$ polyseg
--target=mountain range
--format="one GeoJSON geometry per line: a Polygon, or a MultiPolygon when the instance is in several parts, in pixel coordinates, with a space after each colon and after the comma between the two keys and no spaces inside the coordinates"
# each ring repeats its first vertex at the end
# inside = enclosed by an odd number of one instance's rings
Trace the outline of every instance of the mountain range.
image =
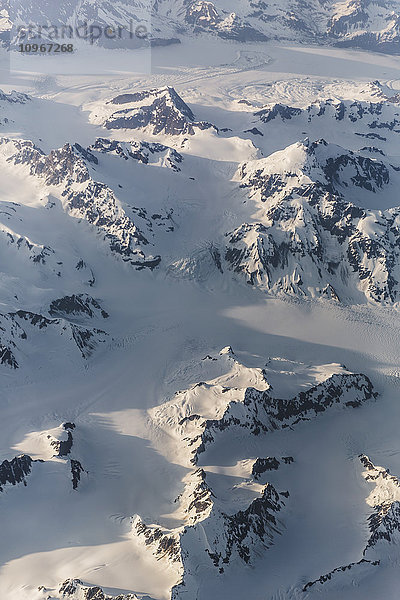
{"type": "Polygon", "coordinates": [[[44,27],[81,26],[85,24],[106,30],[111,27],[117,32],[119,27],[124,31],[124,35],[95,36],[95,42],[110,47],[131,47],[135,45],[135,37],[132,33],[138,25],[145,26],[154,46],[180,42],[182,36],[194,36],[214,35],[226,40],[245,42],[260,42],[270,40],[360,48],[380,52],[398,53],[400,13],[397,0],[343,0],[338,2],[331,0],[282,0],[278,2],[266,2],[262,0],[238,0],[234,3],[218,0],[214,3],[207,0],[155,0],[144,2],[121,0],[111,5],[108,1],[70,0],[59,3],[27,3],[16,0],[11,3],[3,2],[3,30],[33,25],[36,31],[38,25],[44,27]]]}
{"type": "Polygon", "coordinates": [[[133,72],[130,62],[143,51],[94,46],[90,57],[83,51],[66,55],[68,75],[44,72],[59,56],[22,57],[24,67],[5,74],[0,93],[0,466],[0,599],[8,600],[243,600],[397,600],[399,591],[400,471],[398,432],[400,257],[400,75],[396,57],[397,29],[396,2],[217,2],[100,3],[94,2],[15,4],[3,23],[73,22],[126,27],[133,16],[153,29],[150,72],[133,72]],[[89,61],[105,62],[110,53],[119,60],[118,69],[96,76],[89,61]]]}

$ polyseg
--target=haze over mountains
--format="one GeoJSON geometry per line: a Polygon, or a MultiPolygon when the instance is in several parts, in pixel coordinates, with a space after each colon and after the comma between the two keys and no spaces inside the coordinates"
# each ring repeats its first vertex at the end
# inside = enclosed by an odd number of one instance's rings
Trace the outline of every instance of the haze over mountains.
{"type": "Polygon", "coordinates": [[[222,0],[211,2],[207,0],[120,0],[116,3],[100,0],[69,0],[58,3],[38,2],[24,2],[14,0],[4,3],[2,29],[7,29],[12,23],[15,27],[28,25],[55,26],[89,24],[99,26],[103,29],[120,27],[127,33],[120,39],[111,39],[103,35],[95,42],[111,47],[132,47],[132,34],[137,25],[145,25],[154,43],[163,45],[180,41],[181,36],[194,35],[215,35],[223,39],[244,42],[252,42],[272,40],[354,47],[383,52],[398,53],[400,12],[397,0],[344,0],[339,2],[331,0],[281,0],[277,2],[266,2],[262,0],[237,0],[233,3],[222,0]]]}

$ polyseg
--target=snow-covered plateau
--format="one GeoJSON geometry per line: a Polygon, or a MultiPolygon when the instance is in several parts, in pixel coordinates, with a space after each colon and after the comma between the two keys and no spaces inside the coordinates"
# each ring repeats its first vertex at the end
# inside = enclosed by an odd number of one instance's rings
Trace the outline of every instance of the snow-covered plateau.
{"type": "MultiPolygon", "coordinates": [[[[0,119],[0,600],[398,600],[400,593],[400,63],[393,49],[398,40],[398,1],[373,2],[187,2],[160,0],[153,5],[153,39],[180,37],[180,43],[153,45],[149,72],[132,72],[130,56],[143,50],[97,48],[99,61],[111,51],[121,67],[94,76],[83,55],[70,55],[69,75],[54,75],[54,57],[24,57],[26,67],[1,73],[0,119]]],[[[125,22],[129,3],[120,0],[95,17],[125,22]]],[[[68,11],[91,15],[100,3],[70,1],[68,11]]],[[[14,10],[22,21],[34,6],[15,3],[14,10]]]]}

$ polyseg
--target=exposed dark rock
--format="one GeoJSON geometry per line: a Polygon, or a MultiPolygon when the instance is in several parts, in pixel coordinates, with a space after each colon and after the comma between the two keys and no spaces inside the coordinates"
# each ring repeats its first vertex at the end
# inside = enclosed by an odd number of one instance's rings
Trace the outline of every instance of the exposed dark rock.
{"type": "Polygon", "coordinates": [[[156,557],[160,559],[165,558],[174,562],[180,562],[181,558],[181,550],[179,541],[179,537],[175,536],[169,532],[157,527],[149,527],[139,519],[134,523],[134,529],[137,535],[144,538],[144,545],[151,546],[156,557]]]}
{"type": "Polygon", "coordinates": [[[267,123],[273,120],[279,116],[283,121],[292,119],[293,117],[301,114],[301,109],[291,107],[278,103],[270,108],[266,108],[259,111],[255,113],[255,116],[259,118],[262,122],[267,123]]]}
{"type": "Polygon", "coordinates": [[[64,598],[71,600],[81,600],[79,599],[88,600],[139,600],[135,594],[121,594],[117,596],[108,596],[99,586],[89,586],[85,585],[78,579],[68,579],[60,586],[58,593],[64,598]]]}
{"type": "Polygon", "coordinates": [[[190,2],[186,10],[185,22],[193,26],[194,32],[199,33],[206,31],[211,31],[215,33],[223,39],[234,40],[240,42],[267,41],[267,36],[239,18],[235,13],[225,16],[221,16],[213,3],[205,0],[201,0],[196,2],[190,2]]]}
{"type": "Polygon", "coordinates": [[[7,347],[2,344],[0,344],[0,364],[6,365],[14,369],[20,368],[19,367],[19,365],[12,351],[9,347],[7,347]]]}
{"type": "Polygon", "coordinates": [[[68,296],[52,301],[49,310],[49,314],[52,316],[60,316],[65,317],[65,315],[70,315],[77,316],[84,315],[92,318],[99,314],[105,319],[109,317],[108,313],[104,310],[98,302],[88,295],[82,294],[68,296]]]}
{"type": "Polygon", "coordinates": [[[12,459],[11,461],[5,460],[0,465],[0,491],[3,491],[3,487],[8,484],[15,485],[19,483],[26,485],[26,478],[31,472],[32,463],[37,462],[43,462],[41,461],[34,461],[29,455],[22,455],[12,459]]]}
{"type": "Polygon", "coordinates": [[[264,135],[260,130],[255,127],[254,128],[247,130],[245,130],[245,133],[253,133],[251,134],[256,135],[263,136],[264,135]]]}
{"type": "Polygon", "coordinates": [[[213,506],[213,501],[215,497],[213,492],[206,481],[206,472],[202,469],[197,469],[192,476],[193,480],[196,481],[196,486],[192,489],[189,501],[186,506],[185,511],[190,519],[191,523],[193,524],[204,519],[210,512],[213,506]]]}
{"type": "Polygon", "coordinates": [[[23,310],[19,310],[15,312],[6,314],[0,314],[0,363],[15,369],[19,367],[16,356],[22,349],[22,343],[26,341],[33,328],[39,331],[44,331],[49,328],[57,331],[60,336],[64,336],[70,332],[70,338],[75,342],[84,358],[88,358],[98,345],[100,343],[105,341],[107,335],[104,331],[97,329],[88,329],[69,323],[63,319],[50,319],[42,315],[28,311],[23,310]]]}
{"type": "Polygon", "coordinates": [[[12,90],[9,94],[5,93],[1,90],[0,91],[0,102],[6,102],[10,104],[25,104],[30,101],[31,101],[31,97],[26,94],[12,90]]]}
{"type": "MultiPolygon", "coordinates": [[[[335,405],[357,408],[367,400],[378,397],[368,377],[362,374],[347,374],[333,374],[325,381],[287,400],[272,397],[269,391],[260,391],[253,388],[246,388],[243,402],[230,402],[222,418],[214,420],[203,420],[199,426],[202,433],[192,439],[190,443],[193,447],[193,464],[197,463],[199,455],[205,451],[208,445],[214,441],[217,434],[231,428],[244,428],[251,434],[256,435],[281,429],[291,428],[303,421],[307,421],[335,405]]],[[[195,418],[195,414],[188,418],[195,418]]],[[[182,420],[183,425],[186,419],[182,420]]]]}
{"type": "Polygon", "coordinates": [[[71,430],[71,431],[75,429],[76,427],[77,426],[73,423],[69,422],[65,422],[63,425],[63,428],[66,430],[71,430]]]}
{"type": "Polygon", "coordinates": [[[303,588],[303,592],[305,592],[309,589],[314,586],[318,583],[323,584],[329,581],[331,581],[334,575],[348,571],[354,570],[358,567],[366,565],[374,566],[378,566],[381,562],[379,560],[371,561],[363,558],[359,562],[351,563],[345,566],[339,567],[334,569],[330,572],[322,576],[318,579],[307,583],[303,588]]]}
{"type": "Polygon", "coordinates": [[[400,479],[390,474],[388,470],[374,465],[366,455],[360,455],[359,459],[368,472],[364,476],[367,482],[375,483],[376,486],[391,484],[394,490],[398,490],[397,494],[385,493],[386,498],[382,495],[382,501],[375,506],[373,511],[368,520],[370,535],[364,552],[364,556],[372,546],[373,547],[381,541],[394,542],[396,536],[398,537],[400,533],[400,479]]]}
{"type": "Polygon", "coordinates": [[[81,473],[84,472],[84,469],[79,461],[74,459],[71,459],[70,464],[71,462],[71,469],[72,479],[73,489],[76,490],[80,481],[81,477],[81,473]]]}
{"type": "Polygon", "coordinates": [[[86,359],[90,357],[95,349],[96,349],[99,343],[104,343],[107,335],[105,332],[99,329],[89,329],[83,328],[74,324],[70,324],[72,335],[73,338],[82,355],[82,357],[86,359]]]}
{"type": "MultiPolygon", "coordinates": [[[[393,167],[379,160],[371,158],[327,144],[323,139],[312,143],[307,141],[295,146],[304,153],[304,161],[296,167],[296,173],[274,173],[269,166],[269,158],[243,165],[238,172],[242,181],[241,188],[248,190],[249,195],[265,203],[265,213],[260,223],[246,223],[228,234],[224,259],[231,270],[244,276],[246,282],[272,293],[326,298],[344,302],[361,302],[362,298],[377,303],[393,303],[397,301],[400,291],[397,273],[400,262],[400,228],[398,224],[398,208],[382,211],[365,209],[346,201],[346,190],[362,189],[374,193],[386,189],[394,172],[393,167]],[[300,179],[305,176],[307,181],[300,179]]],[[[371,110],[380,110],[375,106],[371,110]]]]}
{"type": "Polygon", "coordinates": [[[252,474],[255,480],[260,479],[261,475],[267,471],[276,470],[280,467],[280,462],[274,457],[269,457],[267,458],[257,458],[253,465],[252,470],[252,474]]]}
{"type": "Polygon", "coordinates": [[[210,123],[202,122],[196,122],[192,111],[172,87],[167,87],[137,93],[120,95],[110,101],[109,104],[125,105],[125,108],[115,112],[106,120],[104,125],[108,129],[127,129],[150,128],[153,135],[162,133],[170,135],[194,135],[196,129],[202,130],[214,127],[210,123]]]}
{"type": "Polygon", "coordinates": [[[67,456],[71,451],[73,444],[73,440],[72,431],[76,426],[73,424],[69,424],[65,423],[63,426],[67,434],[67,440],[61,440],[51,439],[50,444],[54,449],[57,456],[62,457],[67,456]],[[66,425],[73,425],[73,427],[69,427],[66,425]]]}
{"type": "MultiPolygon", "coordinates": [[[[13,146],[15,152],[8,159],[9,163],[26,165],[29,169],[30,174],[42,178],[48,186],[60,186],[65,210],[75,217],[79,217],[95,227],[108,243],[112,251],[120,256],[125,262],[129,262],[139,269],[148,268],[153,269],[162,261],[160,256],[146,256],[142,248],[151,244],[144,234],[126,214],[112,190],[106,185],[93,179],[81,152],[69,144],[65,144],[63,148],[52,150],[47,156],[31,142],[14,140],[13,141],[2,138],[0,144],[9,144],[13,146]]],[[[41,260],[40,255],[36,260],[41,260]]]]}
{"type": "Polygon", "coordinates": [[[262,496],[254,500],[246,510],[240,511],[233,515],[224,515],[224,520],[225,524],[224,528],[225,538],[223,551],[219,550],[220,545],[217,541],[216,547],[216,551],[208,550],[207,551],[216,567],[220,567],[220,571],[223,571],[223,566],[229,563],[234,549],[243,561],[248,564],[251,562],[252,551],[251,547],[256,541],[262,544],[267,549],[272,542],[273,536],[280,533],[280,527],[277,519],[275,515],[282,509],[282,503],[277,492],[272,485],[267,485],[264,489],[262,496]]]}
{"type": "Polygon", "coordinates": [[[148,164],[151,160],[153,156],[158,160],[160,155],[164,155],[165,165],[177,172],[181,170],[179,166],[183,160],[183,156],[174,149],[159,143],[144,142],[138,142],[134,141],[128,142],[120,142],[116,140],[110,140],[106,138],[98,138],[95,143],[91,148],[92,150],[106,154],[112,154],[120,157],[126,160],[133,159],[144,164],[148,164]]]}

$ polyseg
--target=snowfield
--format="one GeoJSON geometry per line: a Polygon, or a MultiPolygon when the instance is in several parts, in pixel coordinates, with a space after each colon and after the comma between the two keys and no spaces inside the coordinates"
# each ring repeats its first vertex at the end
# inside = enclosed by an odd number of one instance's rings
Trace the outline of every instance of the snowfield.
{"type": "MultiPolygon", "coordinates": [[[[400,64],[394,56],[356,50],[252,41],[239,45],[229,36],[247,33],[247,3],[217,3],[197,2],[190,14],[174,2],[176,22],[201,23],[212,30],[207,40],[182,35],[182,43],[151,50],[152,70],[133,72],[127,50],[118,50],[120,69],[90,76],[91,64],[71,55],[70,75],[45,74],[49,61],[33,58],[28,67],[3,76],[0,98],[0,599],[5,600],[243,600],[397,600],[399,596],[400,524],[399,378],[400,318],[400,64]],[[224,14],[245,6],[240,22],[224,14]]],[[[362,31],[348,26],[353,4],[340,2],[329,26],[349,41],[362,31]]],[[[379,32],[388,21],[367,4],[379,32]]],[[[284,39],[288,21],[282,11],[276,21],[284,39]]],[[[167,0],[158,3],[160,19],[172,8],[167,0]]]]}

